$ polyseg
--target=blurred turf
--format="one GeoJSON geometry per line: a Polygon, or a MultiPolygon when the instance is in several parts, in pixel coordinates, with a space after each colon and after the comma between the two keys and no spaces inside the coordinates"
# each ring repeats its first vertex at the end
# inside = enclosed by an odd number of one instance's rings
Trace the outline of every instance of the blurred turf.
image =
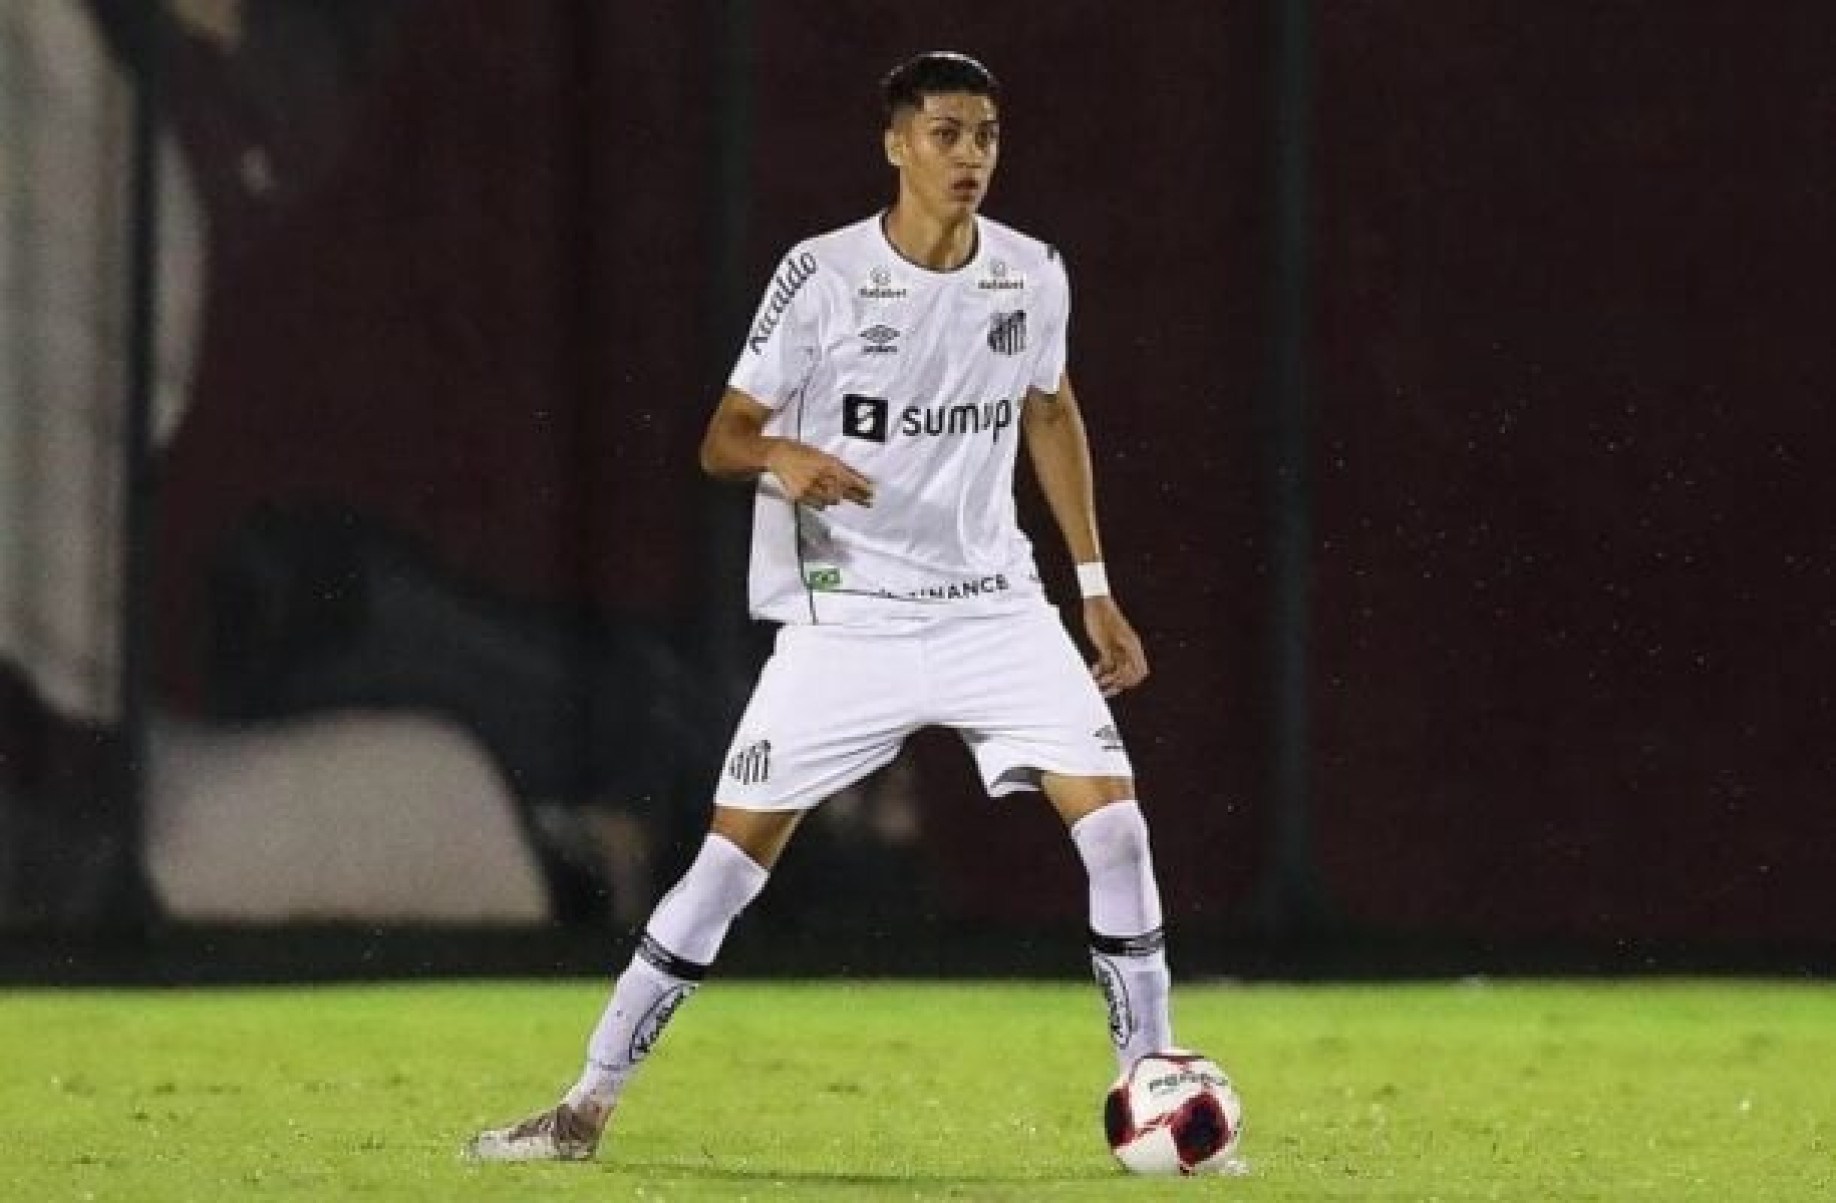
{"type": "Polygon", "coordinates": [[[0,1198],[30,1200],[962,1199],[1519,1200],[1828,1200],[1836,1193],[1836,988],[1761,982],[1578,984],[1470,983],[1341,987],[1181,985],[1175,1006],[1181,1040],[1218,1058],[1236,1079],[1247,1104],[1250,1178],[1158,1182],[1120,1177],[1101,1142],[1098,1110],[1111,1069],[1095,987],[1070,984],[763,984],[715,981],[682,1011],[619,1113],[596,1165],[509,1167],[463,1165],[455,1152],[469,1131],[547,1105],[570,1080],[603,998],[603,984],[490,984],[197,991],[16,991],[0,993],[0,1198]]]}

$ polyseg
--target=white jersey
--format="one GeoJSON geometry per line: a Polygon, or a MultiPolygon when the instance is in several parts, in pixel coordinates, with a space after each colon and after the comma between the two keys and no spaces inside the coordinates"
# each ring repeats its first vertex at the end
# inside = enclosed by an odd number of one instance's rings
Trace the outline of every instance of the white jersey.
{"type": "Polygon", "coordinates": [[[750,599],[753,616],[775,622],[861,624],[1038,609],[1045,602],[1030,543],[1016,522],[1013,481],[1021,408],[1029,389],[1056,392],[1065,366],[1069,292],[1064,269],[1051,247],[991,220],[976,218],[976,249],[961,268],[943,273],[913,264],[891,246],[878,216],[804,241],[792,249],[774,274],[728,383],[774,411],[764,431],[811,445],[846,462],[874,483],[872,506],[843,503],[821,510],[793,505],[770,473],[758,482],[751,552],[750,599]]]}

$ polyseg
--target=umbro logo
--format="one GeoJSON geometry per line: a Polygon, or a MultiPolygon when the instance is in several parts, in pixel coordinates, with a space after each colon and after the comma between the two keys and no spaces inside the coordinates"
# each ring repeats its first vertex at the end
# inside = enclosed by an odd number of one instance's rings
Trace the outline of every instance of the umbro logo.
{"type": "Polygon", "coordinates": [[[902,332],[882,324],[877,324],[860,331],[859,335],[866,345],[863,349],[867,354],[883,354],[896,353],[899,349],[895,344],[902,332]]]}
{"type": "Polygon", "coordinates": [[[1093,733],[1093,737],[1101,746],[1104,751],[1119,752],[1124,750],[1123,745],[1118,729],[1112,724],[1101,727],[1093,733]]]}
{"type": "Polygon", "coordinates": [[[740,784],[759,784],[769,779],[771,746],[770,740],[759,740],[735,752],[727,764],[727,774],[740,784]]]}
{"type": "Polygon", "coordinates": [[[989,347],[997,353],[1014,356],[1025,350],[1027,344],[1026,327],[1026,311],[1019,310],[1011,312],[998,312],[993,315],[987,339],[989,347]]]}

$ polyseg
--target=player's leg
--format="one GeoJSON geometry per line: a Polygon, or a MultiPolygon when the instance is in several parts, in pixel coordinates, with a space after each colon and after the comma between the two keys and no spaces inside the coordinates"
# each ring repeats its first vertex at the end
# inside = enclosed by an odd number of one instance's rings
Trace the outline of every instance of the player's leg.
{"type": "Polygon", "coordinates": [[[1144,1053],[1170,1045],[1169,980],[1162,930],[1162,909],[1143,816],[1136,799],[1133,771],[1107,704],[1093,682],[1086,664],[1055,615],[1048,611],[1013,618],[951,624],[934,659],[948,670],[950,725],[962,729],[990,795],[1041,788],[1065,822],[1087,873],[1093,969],[1108,1003],[1111,1035],[1119,1065],[1125,1070],[1144,1053]]]}
{"type": "Polygon", "coordinates": [[[1110,1034],[1120,1070],[1125,1072],[1141,1056],[1173,1046],[1170,1013],[1170,972],[1164,948],[1163,911],[1151,853],[1147,824],[1136,799],[1133,778],[1069,776],[1049,772],[1042,777],[1042,789],[1067,826],[1087,875],[1092,967],[1108,1006],[1110,1034]]]}
{"type": "Polygon", "coordinates": [[[486,1161],[583,1160],[591,1157],[619,1096],[674,1014],[698,987],[734,920],[760,892],[805,809],[889,762],[913,726],[909,703],[895,683],[911,671],[894,642],[867,650],[843,645],[847,638],[786,631],[765,670],[729,751],[708,836],[685,874],[657,905],[589,1040],[587,1061],[581,1075],[559,1104],[516,1125],[480,1133],[467,1148],[472,1157],[486,1161]]]}
{"type": "Polygon", "coordinates": [[[593,1156],[620,1095],[675,1013],[700,986],[732,923],[760,891],[800,819],[802,811],[749,811],[716,804],[708,835],[690,867],[653,910],[629,964],[615,981],[610,997],[589,1039],[586,1063],[578,1079],[557,1105],[511,1126],[479,1132],[466,1148],[470,1158],[487,1161],[587,1160],[593,1156]]]}
{"type": "Polygon", "coordinates": [[[667,1022],[700,984],[717,955],[731,924],[760,892],[801,817],[802,811],[755,811],[717,804],[707,838],[688,870],[655,908],[628,969],[619,977],[610,1000],[590,1040],[586,1066],[565,1101],[601,1117],[610,1112],[629,1077],[651,1049],[667,1022]]]}
{"type": "Polygon", "coordinates": [[[585,1068],[565,1098],[567,1103],[601,1121],[610,1112],[628,1079],[656,1042],[668,1021],[699,985],[715,959],[732,923],[760,892],[801,817],[802,811],[750,811],[717,804],[708,836],[687,871],[654,909],[628,968],[617,980],[611,997],[591,1037],[585,1068]]]}

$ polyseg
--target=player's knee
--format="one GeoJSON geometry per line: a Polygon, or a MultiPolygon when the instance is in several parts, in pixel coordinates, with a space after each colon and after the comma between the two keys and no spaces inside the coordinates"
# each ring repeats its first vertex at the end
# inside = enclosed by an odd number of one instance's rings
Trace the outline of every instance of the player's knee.
{"type": "Polygon", "coordinates": [[[1050,802],[1068,827],[1105,808],[1121,802],[1132,801],[1137,797],[1133,777],[1071,776],[1047,773],[1042,779],[1041,785],[1050,802]]]}
{"type": "Polygon", "coordinates": [[[1071,835],[1088,870],[1093,874],[1149,863],[1151,857],[1148,829],[1139,805],[1132,800],[1116,800],[1096,808],[1072,826],[1071,835]]]}
{"type": "Polygon", "coordinates": [[[777,812],[757,811],[717,805],[710,826],[710,835],[718,836],[731,844],[767,872],[772,870],[801,818],[801,812],[791,811],[777,812]]]}

